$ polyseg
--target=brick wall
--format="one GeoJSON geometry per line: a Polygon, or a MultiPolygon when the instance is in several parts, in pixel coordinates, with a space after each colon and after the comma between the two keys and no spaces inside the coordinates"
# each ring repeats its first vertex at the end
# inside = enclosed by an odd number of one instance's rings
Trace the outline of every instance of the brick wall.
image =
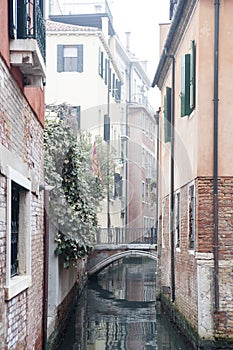
{"type": "Polygon", "coordinates": [[[11,155],[24,165],[28,170],[32,181],[31,204],[31,252],[32,286],[10,300],[5,302],[6,264],[6,180],[5,174],[0,174],[0,282],[0,343],[5,345],[4,350],[16,349],[33,350],[42,349],[42,316],[43,294],[43,193],[36,190],[39,184],[43,184],[43,128],[37,117],[31,109],[21,91],[17,86],[11,76],[4,62],[0,58],[0,71],[1,75],[0,96],[0,143],[5,148],[9,150],[11,155]]]}
{"type": "MultiPolygon", "coordinates": [[[[213,324],[212,335],[215,334],[216,338],[226,339],[233,338],[233,305],[232,301],[233,289],[233,271],[232,267],[233,241],[233,178],[225,178],[219,178],[219,283],[220,307],[218,312],[214,313],[214,257],[213,253],[214,247],[214,226],[213,203],[213,178],[199,178],[195,180],[195,220],[196,224],[195,229],[195,247],[194,251],[189,250],[188,239],[189,211],[188,203],[189,183],[180,189],[181,207],[181,223],[180,244],[179,248],[175,247],[175,305],[194,329],[200,332],[205,332],[201,312],[212,313],[206,319],[209,325],[213,324]]],[[[169,196],[163,199],[164,207],[162,221],[162,229],[163,241],[161,255],[161,286],[169,286],[171,289],[171,276],[169,220],[169,196]]],[[[209,329],[205,336],[210,337],[209,329]]],[[[174,223],[175,225],[176,212],[174,212],[174,223]]]]}

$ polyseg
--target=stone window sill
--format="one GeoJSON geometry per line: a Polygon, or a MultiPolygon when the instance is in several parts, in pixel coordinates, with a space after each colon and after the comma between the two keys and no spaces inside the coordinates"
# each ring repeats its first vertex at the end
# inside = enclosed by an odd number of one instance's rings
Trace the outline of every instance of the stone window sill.
{"type": "Polygon", "coordinates": [[[28,288],[31,284],[31,276],[27,275],[23,275],[25,276],[14,276],[14,277],[10,279],[10,281],[9,285],[5,287],[5,300],[9,300],[11,299],[28,288]]]}

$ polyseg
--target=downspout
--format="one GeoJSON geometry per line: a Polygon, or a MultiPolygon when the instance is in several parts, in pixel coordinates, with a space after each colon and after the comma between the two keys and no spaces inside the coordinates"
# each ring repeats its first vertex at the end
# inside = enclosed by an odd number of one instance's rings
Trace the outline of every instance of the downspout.
{"type": "Polygon", "coordinates": [[[175,92],[175,58],[173,55],[169,57],[173,58],[172,59],[172,81],[171,102],[171,151],[170,166],[171,170],[170,189],[170,225],[171,245],[171,284],[172,288],[171,301],[174,302],[175,300],[175,267],[174,246],[174,114],[175,92]]]}
{"type": "Polygon", "coordinates": [[[47,346],[47,328],[48,306],[48,270],[49,248],[49,218],[48,214],[49,210],[49,190],[45,189],[44,192],[44,278],[43,299],[44,300],[43,307],[43,350],[46,350],[47,346]]]}
{"type": "Polygon", "coordinates": [[[214,136],[213,140],[214,144],[213,146],[214,156],[214,170],[213,168],[214,176],[213,182],[214,198],[214,274],[215,296],[215,310],[219,310],[219,259],[218,236],[218,111],[219,95],[218,91],[219,79],[219,12],[220,0],[216,0],[214,4],[215,6],[215,16],[214,49],[214,136]]]}
{"type": "Polygon", "coordinates": [[[126,199],[125,220],[125,225],[127,228],[128,222],[128,207],[129,209],[128,202],[128,175],[129,171],[128,167],[129,167],[128,161],[129,145],[129,109],[131,102],[131,87],[132,67],[132,62],[130,62],[129,65],[129,70],[128,74],[129,78],[128,93],[128,100],[126,103],[126,137],[127,135],[126,144],[126,165],[125,174],[126,180],[125,195],[126,199]]]}
{"type": "Polygon", "coordinates": [[[160,147],[159,132],[160,125],[159,121],[161,108],[159,108],[159,109],[156,113],[155,117],[156,127],[156,227],[156,244],[158,240],[158,236],[159,218],[159,195],[158,191],[159,175],[159,160],[160,150],[159,145],[160,147]]]}
{"type": "Polygon", "coordinates": [[[170,252],[171,256],[171,300],[173,303],[175,300],[175,267],[174,244],[174,115],[175,109],[174,111],[175,101],[175,59],[174,55],[170,55],[166,53],[166,48],[165,51],[165,55],[172,59],[172,78],[171,101],[171,144],[170,167],[170,230],[171,248],[170,252]]]}

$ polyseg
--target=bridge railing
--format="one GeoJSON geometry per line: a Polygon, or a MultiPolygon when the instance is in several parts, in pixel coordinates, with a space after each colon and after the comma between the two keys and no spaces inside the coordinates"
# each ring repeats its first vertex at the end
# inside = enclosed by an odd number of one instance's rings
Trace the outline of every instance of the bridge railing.
{"type": "Polygon", "coordinates": [[[122,244],[156,244],[157,242],[156,228],[127,228],[115,227],[113,228],[101,228],[98,230],[96,242],[97,245],[102,244],[109,244],[113,245],[113,244],[117,245],[122,244]]]}

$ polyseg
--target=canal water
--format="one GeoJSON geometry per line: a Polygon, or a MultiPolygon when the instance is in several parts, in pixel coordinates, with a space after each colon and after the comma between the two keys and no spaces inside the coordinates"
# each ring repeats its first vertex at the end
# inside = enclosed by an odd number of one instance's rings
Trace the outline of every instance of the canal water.
{"type": "Polygon", "coordinates": [[[90,281],[78,301],[68,322],[66,330],[61,344],[58,350],[169,350],[186,350],[191,349],[185,342],[181,335],[174,329],[165,316],[157,311],[155,296],[155,287],[156,269],[155,262],[149,259],[143,258],[129,258],[116,262],[98,275],[97,281],[90,281]]]}

